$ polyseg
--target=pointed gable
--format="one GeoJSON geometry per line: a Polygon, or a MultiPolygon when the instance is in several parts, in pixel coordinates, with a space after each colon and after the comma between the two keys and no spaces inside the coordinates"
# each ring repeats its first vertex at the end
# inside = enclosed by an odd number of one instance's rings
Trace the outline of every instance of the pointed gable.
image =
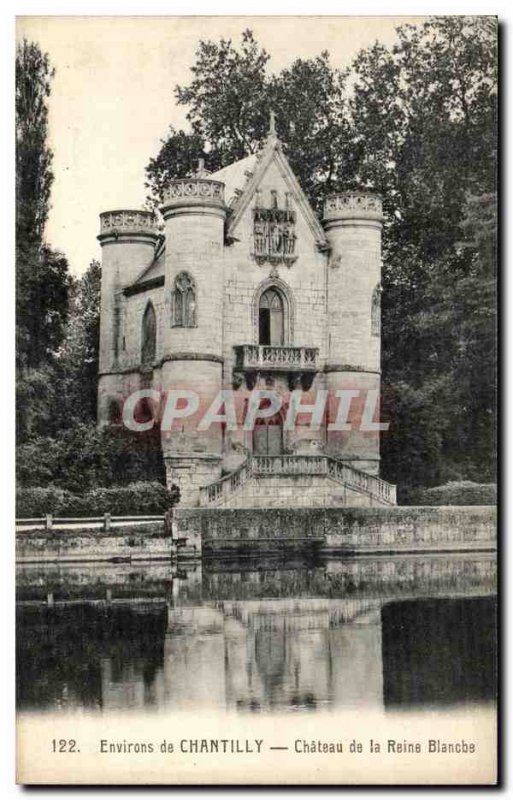
{"type": "Polygon", "coordinates": [[[292,170],[289,163],[282,150],[281,143],[274,134],[269,134],[262,150],[258,154],[250,156],[215,173],[211,177],[217,180],[225,181],[225,195],[232,212],[231,216],[228,221],[227,236],[235,238],[237,227],[247,209],[253,200],[254,196],[271,165],[275,164],[294,202],[295,206],[305,219],[316,242],[323,246],[327,244],[324,231],[319,221],[292,170]]]}

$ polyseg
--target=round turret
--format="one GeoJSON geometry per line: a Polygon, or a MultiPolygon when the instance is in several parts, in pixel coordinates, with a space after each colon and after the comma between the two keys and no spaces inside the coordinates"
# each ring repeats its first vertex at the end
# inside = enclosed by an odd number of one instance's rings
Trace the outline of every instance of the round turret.
{"type": "Polygon", "coordinates": [[[143,270],[151,263],[159,237],[155,215],[151,212],[139,210],[117,210],[100,213],[100,233],[97,237],[102,247],[102,262],[99,367],[100,378],[99,389],[99,421],[108,421],[107,399],[112,393],[110,383],[115,383],[116,379],[108,375],[117,369],[120,344],[119,339],[119,314],[121,289],[132,283],[143,270]]]}
{"type": "MultiPolygon", "coordinates": [[[[162,359],[162,385],[165,390],[180,386],[192,391],[200,398],[200,409],[205,410],[222,387],[223,348],[223,255],[226,211],[223,183],[209,178],[203,169],[197,176],[170,181],[161,210],[165,223],[166,247],[166,300],[169,304],[168,316],[169,322],[162,334],[165,354],[162,359]]],[[[183,502],[197,502],[197,488],[220,477],[223,442],[221,425],[216,424],[206,431],[197,431],[197,420],[184,418],[180,433],[163,434],[163,452],[169,480],[180,485],[183,502]]]]}
{"type": "Polygon", "coordinates": [[[328,357],[325,369],[327,386],[333,396],[340,390],[352,390],[358,392],[358,397],[353,402],[355,420],[352,432],[328,431],[328,449],[333,455],[349,459],[354,458],[353,466],[376,474],[379,469],[379,433],[363,432],[360,427],[362,404],[370,391],[377,399],[380,386],[380,331],[379,324],[381,284],[381,235],[383,216],[381,197],[372,193],[352,191],[330,195],[325,199],[323,223],[330,250],[328,266],[328,357]]]}

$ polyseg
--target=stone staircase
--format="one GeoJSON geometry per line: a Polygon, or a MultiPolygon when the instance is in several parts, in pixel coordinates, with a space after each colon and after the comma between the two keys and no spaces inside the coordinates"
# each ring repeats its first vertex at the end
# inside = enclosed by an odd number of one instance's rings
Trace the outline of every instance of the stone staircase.
{"type": "Polygon", "coordinates": [[[351,505],[396,506],[396,487],[378,477],[356,469],[337,459],[326,455],[284,455],[280,456],[251,456],[237,469],[223,478],[200,489],[199,503],[201,507],[237,506],[250,507],[254,505],[274,507],[288,505],[329,505],[338,506],[351,505]]]}

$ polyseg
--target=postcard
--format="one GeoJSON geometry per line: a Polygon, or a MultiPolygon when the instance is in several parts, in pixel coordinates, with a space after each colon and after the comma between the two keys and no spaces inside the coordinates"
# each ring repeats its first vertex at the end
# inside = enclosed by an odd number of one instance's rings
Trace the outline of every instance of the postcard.
{"type": "Polygon", "coordinates": [[[300,16],[24,17],[16,19],[16,386],[17,396],[16,585],[17,781],[22,784],[231,785],[493,785],[497,783],[496,395],[497,391],[497,17],[488,16],[380,17],[300,16]]]}

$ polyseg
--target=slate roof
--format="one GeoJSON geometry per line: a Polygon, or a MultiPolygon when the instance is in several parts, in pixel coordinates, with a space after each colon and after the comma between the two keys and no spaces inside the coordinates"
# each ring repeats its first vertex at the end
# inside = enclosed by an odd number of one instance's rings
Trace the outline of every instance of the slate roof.
{"type": "Polygon", "coordinates": [[[211,180],[222,181],[225,185],[225,201],[228,206],[233,206],[238,196],[236,190],[243,191],[250,178],[246,173],[253,173],[257,162],[257,154],[252,154],[221,169],[216,172],[212,173],[208,176],[211,180]]]}

